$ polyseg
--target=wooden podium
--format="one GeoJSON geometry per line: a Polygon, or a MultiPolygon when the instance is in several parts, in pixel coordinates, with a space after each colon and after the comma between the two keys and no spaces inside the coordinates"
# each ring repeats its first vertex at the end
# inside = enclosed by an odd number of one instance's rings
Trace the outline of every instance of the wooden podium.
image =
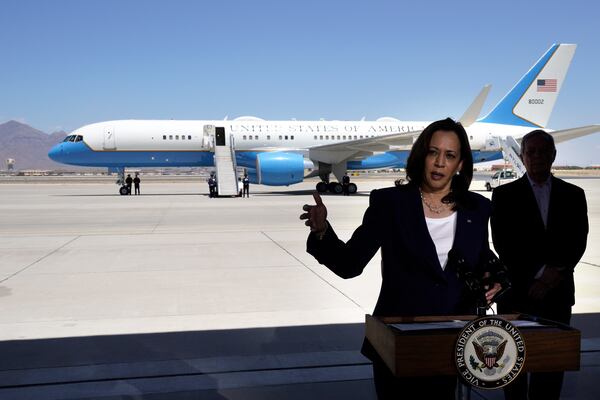
{"type": "MultiPolygon", "coordinates": [[[[461,328],[427,329],[427,322],[469,321],[475,319],[473,315],[466,316],[378,317],[366,315],[366,337],[394,375],[400,377],[418,376],[457,375],[457,369],[453,356],[457,338],[461,328]],[[423,330],[413,329],[404,331],[390,324],[419,323],[423,324],[423,330]]],[[[562,324],[536,318],[535,321],[543,325],[535,327],[518,327],[525,340],[526,352],[525,362],[523,372],[542,372],[576,370],[580,370],[580,342],[581,336],[578,330],[562,324]]],[[[522,314],[498,315],[508,321],[521,320],[533,320],[532,317],[522,314]]]]}

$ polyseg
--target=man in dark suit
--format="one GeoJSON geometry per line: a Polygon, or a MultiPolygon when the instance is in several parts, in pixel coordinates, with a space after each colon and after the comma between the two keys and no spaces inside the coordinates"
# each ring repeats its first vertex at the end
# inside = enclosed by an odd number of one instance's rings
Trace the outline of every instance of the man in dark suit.
{"type": "Polygon", "coordinates": [[[216,197],[217,182],[215,176],[212,172],[208,180],[209,192],[209,198],[213,198],[216,197]]]}
{"type": "Polygon", "coordinates": [[[129,173],[125,181],[127,187],[128,193],[128,195],[131,195],[133,179],[129,173]]]}
{"type": "Polygon", "coordinates": [[[247,174],[245,174],[243,180],[242,179],[243,186],[243,190],[242,197],[244,197],[244,196],[249,198],[249,184],[250,182],[247,174]]]}
{"type": "Polygon", "coordinates": [[[140,195],[140,184],[141,180],[139,176],[139,173],[136,172],[135,177],[133,180],[134,187],[135,191],[135,195],[140,195]]]}
{"type": "MultiPolygon", "coordinates": [[[[551,175],[551,167],[557,153],[552,136],[541,130],[535,130],[523,137],[521,145],[521,157],[528,173],[516,181],[501,186],[494,190],[492,200],[491,226],[494,246],[501,260],[506,266],[513,284],[512,291],[499,305],[499,312],[522,312],[566,324],[570,323],[571,307],[574,303],[574,288],[573,271],[585,251],[588,231],[587,206],[584,190],[551,175]]],[[[531,375],[529,385],[525,374],[505,389],[506,399],[526,399],[529,393],[529,399],[559,399],[561,390],[563,373],[537,373],[531,375]]]]}

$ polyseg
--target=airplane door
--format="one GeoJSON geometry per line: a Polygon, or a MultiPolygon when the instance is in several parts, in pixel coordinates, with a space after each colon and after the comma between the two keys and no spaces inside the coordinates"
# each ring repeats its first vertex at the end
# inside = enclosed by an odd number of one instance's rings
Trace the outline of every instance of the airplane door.
{"type": "Polygon", "coordinates": [[[103,149],[106,150],[114,150],[116,149],[116,145],[115,134],[114,129],[110,127],[106,127],[104,130],[104,136],[103,149]]]}
{"type": "Polygon", "coordinates": [[[216,146],[224,146],[226,145],[225,136],[225,128],[223,127],[215,127],[215,132],[216,146]]]}

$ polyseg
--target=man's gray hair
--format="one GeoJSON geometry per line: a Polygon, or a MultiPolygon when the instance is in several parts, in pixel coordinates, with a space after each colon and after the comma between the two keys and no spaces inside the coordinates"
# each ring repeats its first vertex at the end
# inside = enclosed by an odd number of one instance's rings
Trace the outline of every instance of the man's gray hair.
{"type": "Polygon", "coordinates": [[[536,136],[539,136],[550,145],[553,151],[557,151],[556,150],[555,144],[553,136],[543,130],[539,129],[538,130],[534,130],[526,134],[521,140],[521,155],[526,147],[527,141],[536,136]]]}

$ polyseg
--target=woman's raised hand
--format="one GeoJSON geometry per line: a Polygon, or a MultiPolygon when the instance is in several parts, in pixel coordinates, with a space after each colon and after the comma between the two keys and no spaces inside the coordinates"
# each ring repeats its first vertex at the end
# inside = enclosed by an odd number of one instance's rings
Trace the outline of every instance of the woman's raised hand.
{"type": "Polygon", "coordinates": [[[302,208],[306,212],[300,215],[300,219],[306,220],[305,225],[310,227],[311,231],[317,233],[322,233],[326,230],[328,225],[326,221],[327,215],[327,210],[318,192],[313,192],[313,196],[316,204],[312,205],[305,204],[302,208]]]}

